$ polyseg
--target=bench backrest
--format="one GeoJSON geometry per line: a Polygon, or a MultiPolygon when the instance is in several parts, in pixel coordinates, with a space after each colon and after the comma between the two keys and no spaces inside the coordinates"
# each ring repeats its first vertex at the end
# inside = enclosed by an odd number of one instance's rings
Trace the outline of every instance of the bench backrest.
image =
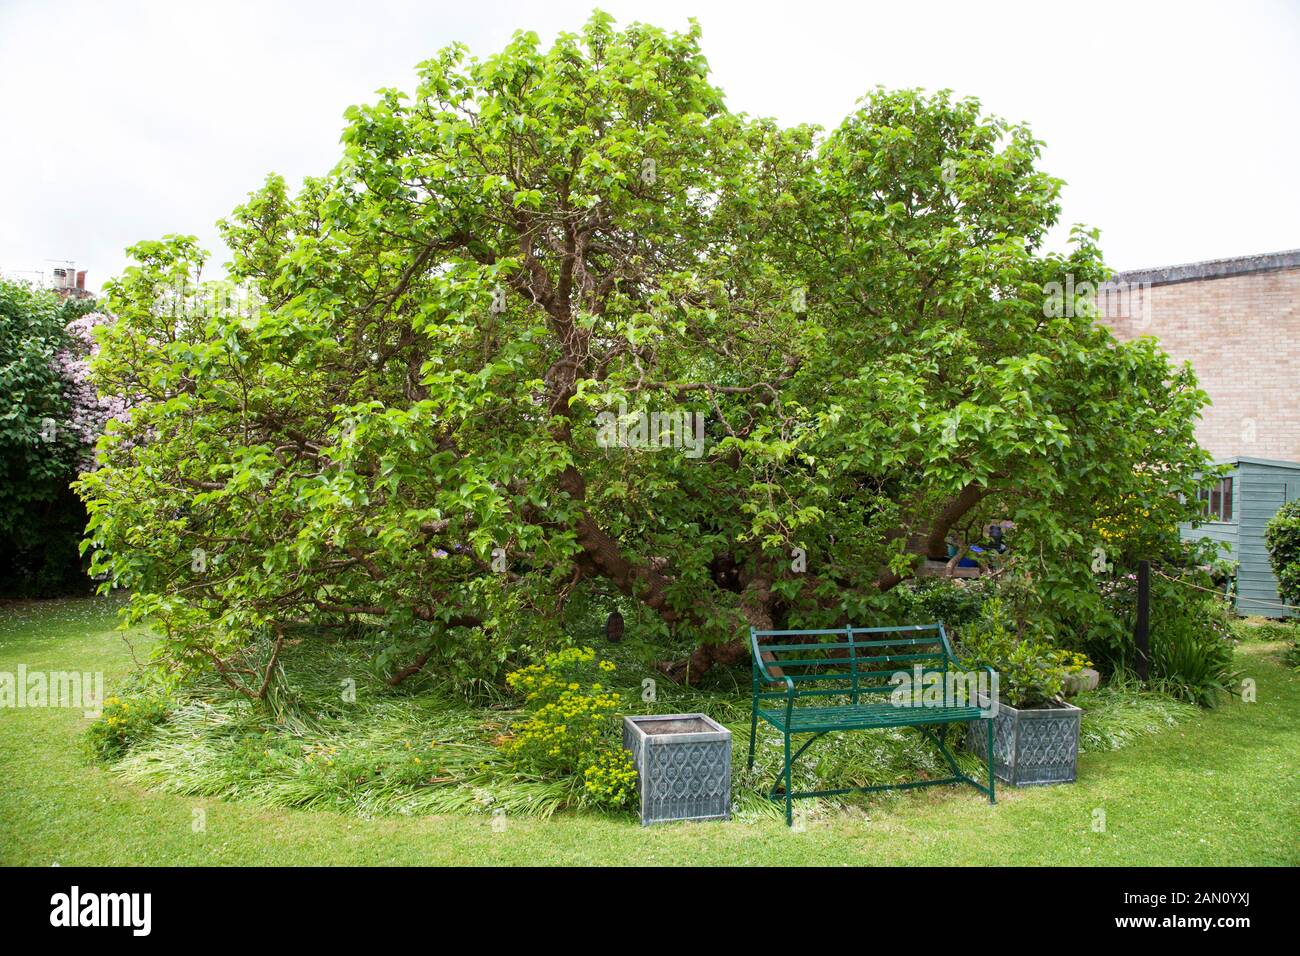
{"type": "Polygon", "coordinates": [[[792,681],[799,697],[847,696],[856,704],[864,694],[889,694],[897,685],[890,680],[898,671],[945,672],[956,660],[943,623],[919,625],[802,630],[750,630],[754,696],[758,698],[785,698],[788,690],[761,691],[760,685],[792,681]]]}

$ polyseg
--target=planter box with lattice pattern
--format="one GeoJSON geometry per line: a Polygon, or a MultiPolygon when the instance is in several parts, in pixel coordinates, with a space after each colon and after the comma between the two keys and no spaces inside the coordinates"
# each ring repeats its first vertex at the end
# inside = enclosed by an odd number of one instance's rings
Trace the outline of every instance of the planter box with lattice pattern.
{"type": "MultiPolygon", "coordinates": [[[[994,772],[999,779],[1013,786],[1022,786],[1074,782],[1076,778],[1081,709],[1069,704],[1061,704],[1050,707],[1018,709],[1001,702],[994,720],[994,772]]],[[[987,728],[983,719],[968,724],[967,749],[985,757],[987,728]]]]}
{"type": "Polygon", "coordinates": [[[731,757],[731,733],[705,714],[678,714],[674,715],[625,716],[623,722],[623,746],[632,753],[637,771],[642,825],[666,821],[727,819],[730,811],[731,757]]]}

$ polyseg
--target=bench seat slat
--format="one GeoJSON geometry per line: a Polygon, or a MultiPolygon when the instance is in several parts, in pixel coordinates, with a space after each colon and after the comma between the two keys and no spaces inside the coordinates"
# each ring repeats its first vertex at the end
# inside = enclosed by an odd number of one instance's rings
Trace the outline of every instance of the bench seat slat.
{"type": "MultiPolygon", "coordinates": [[[[807,674],[795,673],[788,676],[796,685],[800,697],[805,693],[804,686],[817,687],[824,687],[831,684],[842,683],[846,685],[843,692],[847,693],[851,688],[852,674],[807,674]]],[[[891,682],[892,676],[901,672],[898,668],[887,671],[876,671],[859,674],[858,686],[862,688],[874,684],[885,686],[897,686],[891,682]]],[[[942,675],[947,672],[941,669],[925,668],[921,673],[942,675]]],[[[913,673],[910,668],[906,672],[910,679],[913,673]]]]}

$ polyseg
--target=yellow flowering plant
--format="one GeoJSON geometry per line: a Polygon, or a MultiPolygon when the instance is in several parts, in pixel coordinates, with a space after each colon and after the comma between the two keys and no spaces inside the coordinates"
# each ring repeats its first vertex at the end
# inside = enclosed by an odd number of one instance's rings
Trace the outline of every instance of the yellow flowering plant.
{"type": "Polygon", "coordinates": [[[125,698],[118,695],[111,695],[105,698],[100,715],[88,729],[87,736],[92,751],[103,759],[114,759],[124,754],[134,743],[165,718],[169,710],[167,700],[161,695],[151,693],[125,698]]]}
{"type": "Polygon", "coordinates": [[[584,772],[584,787],[593,802],[609,806],[626,806],[632,802],[636,793],[637,774],[632,756],[628,751],[621,749],[608,749],[597,754],[595,761],[584,772]]]}
{"type": "Polygon", "coordinates": [[[613,662],[597,659],[594,650],[582,646],[548,654],[538,663],[521,668],[507,675],[507,685],[523,698],[527,715],[503,746],[512,760],[530,770],[552,776],[580,775],[587,798],[604,806],[621,806],[631,802],[636,776],[630,757],[613,740],[616,718],[622,704],[621,694],[607,689],[598,678],[616,671],[613,662]]]}

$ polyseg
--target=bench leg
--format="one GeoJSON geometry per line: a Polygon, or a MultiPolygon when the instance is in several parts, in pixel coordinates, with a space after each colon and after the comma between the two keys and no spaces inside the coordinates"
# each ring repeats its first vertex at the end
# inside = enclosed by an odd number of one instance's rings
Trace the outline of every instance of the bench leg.
{"type": "Polygon", "coordinates": [[[938,734],[925,726],[918,727],[922,734],[932,741],[937,747],[952,773],[956,777],[963,777],[964,775],[947,745],[946,740],[948,725],[944,724],[938,734]]]}
{"type": "Polygon", "coordinates": [[[987,762],[989,802],[995,804],[994,740],[994,720],[989,718],[985,720],[987,727],[987,762]]]}
{"type": "Polygon", "coordinates": [[[749,770],[753,771],[754,762],[756,734],[757,722],[758,721],[756,707],[752,709],[751,720],[751,729],[749,741],[749,746],[747,766],[749,770]]]}
{"type": "Polygon", "coordinates": [[[788,826],[792,826],[792,796],[791,773],[791,739],[788,730],[784,735],[784,774],[786,821],[788,826]]]}
{"type": "Polygon", "coordinates": [[[942,725],[942,730],[938,733],[923,725],[916,728],[936,745],[952,772],[954,780],[965,781],[988,795],[991,804],[995,802],[993,759],[994,745],[993,720],[986,720],[987,748],[988,788],[984,788],[974,779],[963,772],[946,744],[948,725],[942,725]]]}

